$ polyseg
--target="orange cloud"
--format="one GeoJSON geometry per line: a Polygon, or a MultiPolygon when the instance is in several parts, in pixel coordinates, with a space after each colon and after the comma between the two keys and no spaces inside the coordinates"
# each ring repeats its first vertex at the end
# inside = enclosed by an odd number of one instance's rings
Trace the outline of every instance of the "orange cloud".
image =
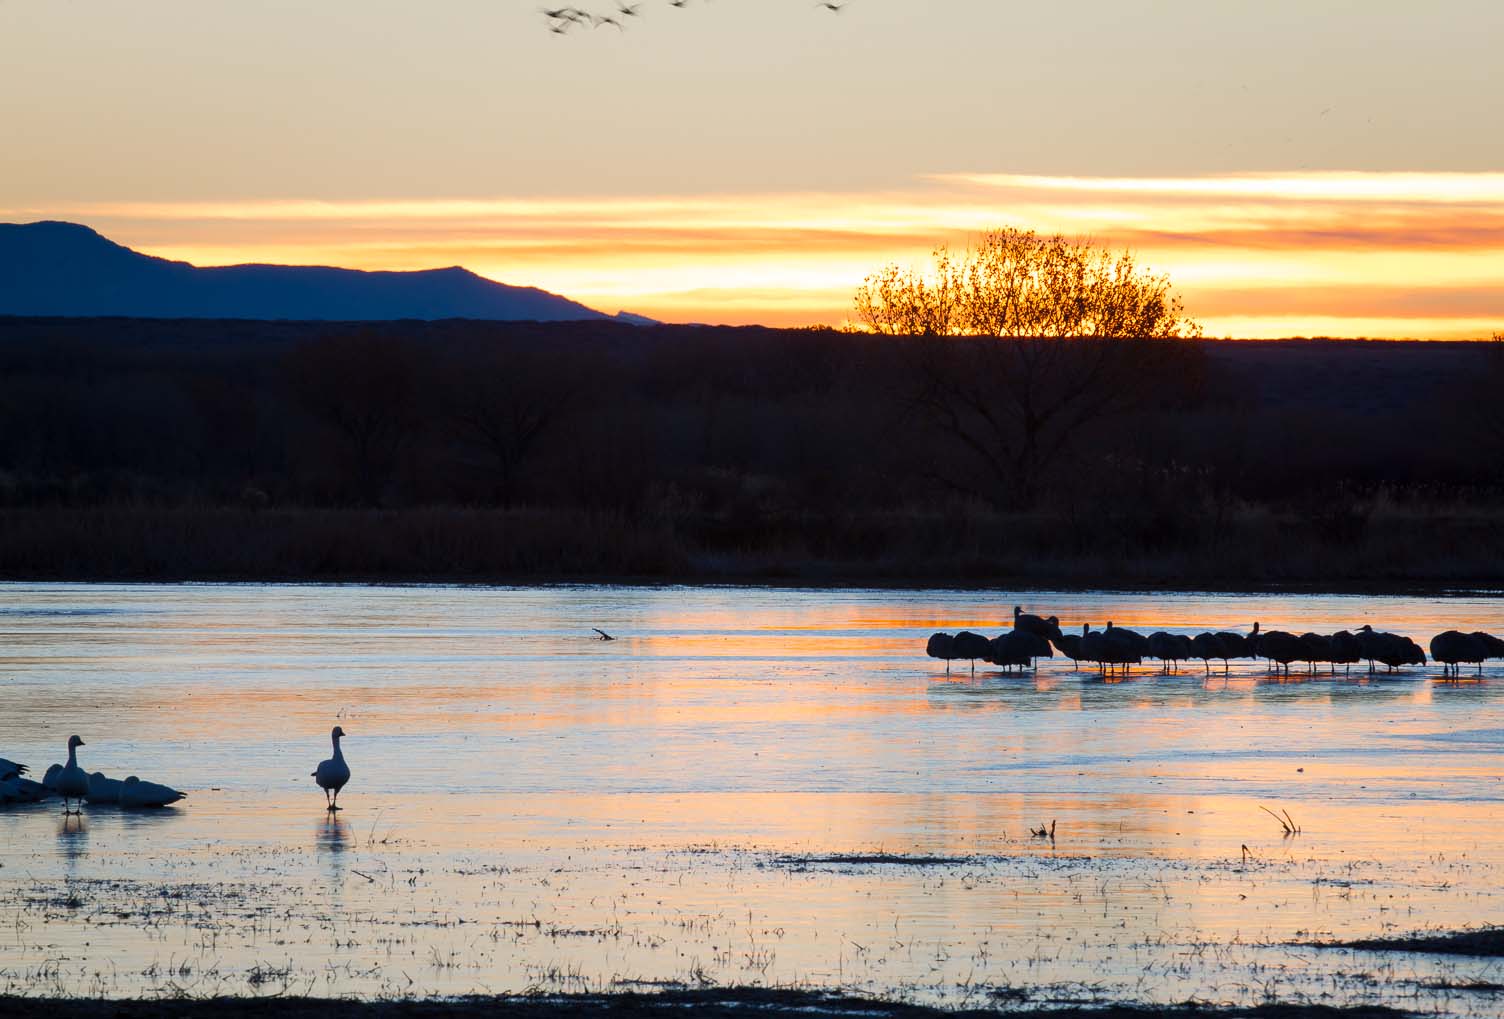
{"type": "Polygon", "coordinates": [[[1411,336],[1485,335],[1504,309],[1504,173],[1305,173],[1163,178],[1095,178],[984,174],[933,176],[902,189],[879,192],[545,198],[81,204],[65,208],[1,210],[7,219],[68,218],[87,222],[114,239],[150,253],[209,265],[251,261],[334,264],[360,268],[407,269],[459,264],[501,281],[543,286],[609,311],[625,308],[671,320],[777,324],[842,323],[850,314],[852,292],[864,276],[886,262],[922,262],[939,242],[961,247],[983,230],[1006,225],[1081,236],[1136,250],[1142,264],[1167,273],[1185,293],[1188,309],[1215,335],[1353,334],[1411,336]]]}

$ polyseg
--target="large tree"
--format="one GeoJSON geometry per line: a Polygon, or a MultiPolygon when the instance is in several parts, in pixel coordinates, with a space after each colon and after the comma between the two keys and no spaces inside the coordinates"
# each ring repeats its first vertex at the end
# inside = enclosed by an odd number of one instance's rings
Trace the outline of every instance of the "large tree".
{"type": "Polygon", "coordinates": [[[856,314],[873,331],[911,338],[915,356],[906,391],[910,406],[948,443],[950,455],[932,458],[930,469],[938,482],[1006,504],[1029,505],[1037,499],[1051,468],[1080,468],[1077,444],[1096,423],[1143,409],[1172,382],[1178,384],[1194,373],[1196,346],[1179,342],[1201,336],[1166,277],[1140,270],[1130,252],[1115,252],[1084,242],[1010,229],[987,233],[976,246],[959,255],[938,248],[930,273],[892,265],[867,278],[856,293],[856,314]]]}

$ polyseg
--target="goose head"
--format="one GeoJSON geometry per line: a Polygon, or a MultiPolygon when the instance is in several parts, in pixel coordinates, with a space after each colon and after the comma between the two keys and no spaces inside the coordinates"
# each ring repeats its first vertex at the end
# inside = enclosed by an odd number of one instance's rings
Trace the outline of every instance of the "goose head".
{"type": "Polygon", "coordinates": [[[341,726],[335,726],[332,731],[331,735],[332,739],[337,740],[345,736],[346,735],[341,726]]]}
{"type": "Polygon", "coordinates": [[[71,735],[68,741],[68,748],[71,750],[86,745],[84,741],[77,735],[71,735]]]}

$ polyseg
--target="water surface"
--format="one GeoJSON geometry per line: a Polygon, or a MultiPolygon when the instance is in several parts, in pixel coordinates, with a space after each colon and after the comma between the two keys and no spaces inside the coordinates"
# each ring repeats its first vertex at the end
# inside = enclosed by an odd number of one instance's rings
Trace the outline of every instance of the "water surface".
{"type": "Polygon", "coordinates": [[[65,823],[55,804],[0,812],[0,989],[40,992],[422,994],[610,987],[638,981],[809,983],[958,1003],[1005,984],[1042,999],[1381,1001],[1504,1015],[1500,997],[1441,985],[1504,978],[1488,961],[1322,951],[1289,943],[1503,921],[1499,835],[1504,782],[1504,666],[1449,682],[1438,669],[1273,678],[1257,663],[1160,676],[1157,664],[1110,682],[1058,659],[1023,677],[925,659],[923,639],[935,629],[1001,632],[1015,602],[1078,622],[1193,633],[1203,629],[1333,630],[1370,624],[1425,640],[1444,628],[1504,630],[1504,603],[1492,599],[596,587],[123,586],[0,585],[0,754],[43,770],[78,732],[87,768],[169,782],[191,792],[180,808],[140,814],[98,806],[65,823]],[[354,776],[333,819],[310,776],[339,723],[354,776]],[[926,867],[823,861],[822,856],[872,852],[949,858],[926,867]],[[1288,812],[1302,830],[1289,838],[1262,807],[1288,812]]]}

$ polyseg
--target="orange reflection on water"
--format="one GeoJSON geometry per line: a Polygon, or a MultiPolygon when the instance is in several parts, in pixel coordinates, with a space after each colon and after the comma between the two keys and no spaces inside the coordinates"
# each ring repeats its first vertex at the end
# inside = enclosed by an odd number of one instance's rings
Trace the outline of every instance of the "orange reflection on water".
{"type": "Polygon", "coordinates": [[[189,925],[149,938],[139,901],[182,901],[215,918],[214,950],[239,981],[278,939],[301,944],[294,971],[338,975],[330,993],[392,993],[404,971],[433,993],[536,986],[548,971],[685,980],[697,965],[720,981],[809,981],[931,996],[980,978],[1017,985],[1076,980],[1085,972],[1133,990],[1147,966],[1167,975],[1143,993],[1163,1002],[1230,993],[1277,964],[1302,994],[1342,986],[1342,1000],[1369,1000],[1334,975],[1352,960],[1290,956],[1282,943],[1310,930],[1372,935],[1395,923],[1446,926],[1500,906],[1504,670],[1490,665],[1481,680],[1442,683],[1434,669],[1274,678],[1260,662],[1162,675],[1156,664],[1110,680],[1056,658],[1025,674],[944,666],[923,654],[927,633],[1010,618],[1013,603],[1063,620],[1191,632],[1267,623],[1298,632],[1373,624],[1421,638],[1444,628],[1504,630],[1504,610],[1494,599],[1274,598],[1269,596],[593,588],[499,589],[10,585],[0,627],[8,710],[0,717],[0,750],[42,770],[73,730],[85,735],[84,766],[189,786],[184,805],[143,815],[93,806],[65,832],[50,807],[0,811],[0,925],[29,924],[35,935],[0,949],[0,970],[39,965],[54,948],[86,962],[118,953],[119,993],[151,991],[152,964],[205,936],[189,925]],[[354,776],[333,819],[308,775],[338,721],[354,776]],[[922,867],[818,859],[873,852],[956,858],[922,867]],[[1303,832],[1288,839],[1263,807],[1289,812],[1303,832]],[[622,637],[605,644],[580,631],[584,619],[622,637]],[[920,954],[872,947],[898,943],[937,946],[920,954]],[[103,930],[80,916],[127,915],[103,930]],[[53,906],[84,895],[87,911],[53,906]]]}

